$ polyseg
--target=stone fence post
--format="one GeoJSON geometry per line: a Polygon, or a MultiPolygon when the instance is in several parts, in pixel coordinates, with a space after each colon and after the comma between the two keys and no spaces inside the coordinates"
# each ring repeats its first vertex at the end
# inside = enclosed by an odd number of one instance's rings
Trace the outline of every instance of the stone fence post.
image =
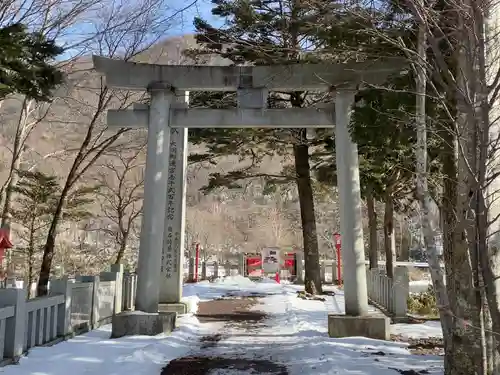
{"type": "Polygon", "coordinates": [[[296,279],[295,283],[298,284],[302,284],[304,283],[303,272],[304,269],[303,264],[304,256],[302,252],[298,251],[295,253],[296,255],[295,259],[296,263],[296,279]]]}
{"type": "Polygon", "coordinates": [[[202,280],[206,280],[207,278],[207,262],[205,261],[203,261],[201,267],[201,278],[202,280]]]}
{"type": "Polygon", "coordinates": [[[65,303],[58,306],[57,319],[57,336],[65,338],[72,335],[73,333],[71,321],[71,306],[72,298],[73,282],[69,281],[66,276],[61,279],[52,280],[50,286],[50,294],[62,294],[65,299],[65,303]]]}
{"type": "Polygon", "coordinates": [[[213,279],[217,279],[219,276],[219,272],[218,272],[219,270],[218,261],[215,261],[213,265],[213,279]]]}
{"type": "Polygon", "coordinates": [[[23,349],[25,337],[26,323],[26,304],[27,294],[25,289],[7,288],[0,290],[0,308],[12,306],[14,309],[14,315],[10,317],[6,318],[4,348],[4,354],[6,358],[15,359],[19,358],[23,353],[23,349]]]}
{"type": "Polygon", "coordinates": [[[114,313],[117,314],[122,311],[123,299],[123,276],[124,268],[122,264],[114,264],[110,266],[111,271],[107,272],[100,272],[100,281],[114,281],[115,283],[114,310],[114,313]]]}
{"type": "Polygon", "coordinates": [[[27,294],[25,289],[8,288],[0,290],[0,307],[8,307],[10,306],[14,308],[14,315],[5,319],[5,331],[4,352],[5,358],[15,359],[19,358],[23,353],[24,339],[26,332],[26,302],[27,294]]]}
{"type": "Polygon", "coordinates": [[[393,290],[394,311],[394,315],[396,319],[401,318],[405,318],[407,314],[407,302],[409,295],[409,281],[408,268],[405,266],[397,266],[394,271],[393,290]]]}
{"type": "Polygon", "coordinates": [[[127,273],[123,275],[122,290],[122,311],[128,311],[133,309],[134,303],[135,280],[136,275],[134,274],[127,273]]]}
{"type": "Polygon", "coordinates": [[[246,256],[244,253],[240,253],[238,256],[238,272],[240,276],[247,276],[246,273],[246,256]]]}
{"type": "Polygon", "coordinates": [[[92,315],[90,321],[90,329],[94,329],[98,327],[98,324],[100,320],[99,311],[100,302],[99,301],[99,293],[98,293],[100,278],[99,276],[78,276],[77,281],[87,283],[92,283],[92,288],[93,292],[92,297],[92,315]]]}
{"type": "Polygon", "coordinates": [[[194,257],[190,257],[188,261],[188,281],[193,282],[195,279],[195,259],[194,257]]]}

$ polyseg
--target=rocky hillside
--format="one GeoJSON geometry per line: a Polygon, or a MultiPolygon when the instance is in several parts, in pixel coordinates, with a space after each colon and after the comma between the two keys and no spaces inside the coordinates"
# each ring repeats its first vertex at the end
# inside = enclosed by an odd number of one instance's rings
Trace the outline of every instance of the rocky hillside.
{"type": "MultiPolygon", "coordinates": [[[[129,189],[141,183],[144,164],[145,130],[134,130],[125,133],[104,152],[90,168],[85,167],[101,150],[100,145],[115,134],[116,130],[107,129],[105,125],[105,111],[110,108],[124,107],[142,99],[141,94],[108,91],[100,77],[92,69],[91,56],[86,56],[65,63],[61,66],[67,73],[67,83],[58,89],[53,102],[49,104],[28,103],[17,97],[9,98],[2,103],[0,111],[0,185],[8,179],[16,135],[24,142],[22,146],[21,169],[39,170],[58,177],[64,183],[86,138],[89,144],[82,150],[86,160],[78,167],[78,173],[86,170],[79,184],[102,184],[106,185],[96,197],[91,207],[93,219],[85,222],[66,223],[59,238],[61,248],[59,261],[64,263],[76,257],[72,268],[91,267],[104,261],[112,260],[118,250],[116,210],[112,203],[126,192],[119,183],[119,176],[127,172],[124,180],[129,189]],[[133,171],[124,170],[125,161],[132,161],[133,171]]],[[[244,190],[218,193],[205,196],[198,190],[207,183],[210,173],[227,171],[244,166],[246,162],[234,157],[228,157],[218,161],[217,165],[190,165],[188,175],[187,246],[199,241],[208,249],[223,251],[239,250],[254,251],[265,245],[295,246],[301,244],[300,217],[294,191],[282,189],[273,197],[263,197],[258,181],[254,181],[244,190]]],[[[193,62],[184,56],[183,51],[196,46],[193,35],[167,39],[135,57],[136,61],[164,64],[188,64],[193,62]]],[[[326,254],[331,252],[330,232],[338,228],[335,199],[327,197],[323,202],[318,201],[318,210],[321,247],[326,254]]],[[[136,251],[140,216],[135,220],[128,244],[127,256],[132,260],[136,251]]],[[[262,173],[275,173],[281,171],[283,160],[269,158],[262,164],[262,173]]],[[[220,58],[215,57],[206,62],[212,64],[225,64],[220,58]]],[[[13,225],[22,243],[23,232],[19,225],[13,225]]],[[[189,152],[200,152],[201,148],[190,145],[189,152]]],[[[41,232],[40,241],[44,239],[41,232]]]]}

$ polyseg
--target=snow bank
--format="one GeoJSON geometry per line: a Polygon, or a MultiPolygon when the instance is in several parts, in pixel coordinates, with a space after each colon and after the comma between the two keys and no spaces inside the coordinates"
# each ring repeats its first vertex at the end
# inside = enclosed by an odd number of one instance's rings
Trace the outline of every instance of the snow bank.
{"type": "Polygon", "coordinates": [[[214,282],[204,282],[188,284],[184,284],[184,296],[188,297],[193,296],[197,296],[200,302],[220,298],[228,294],[232,296],[239,297],[249,296],[257,294],[274,294],[295,293],[297,289],[295,285],[279,284],[275,281],[271,279],[265,279],[253,281],[248,278],[238,275],[217,278],[214,282]]]}
{"type": "Polygon", "coordinates": [[[181,302],[185,303],[187,307],[187,313],[190,314],[196,314],[198,311],[198,305],[200,301],[200,298],[196,295],[191,295],[189,296],[181,298],[181,302]]]}
{"type": "Polygon", "coordinates": [[[111,326],[107,325],[88,333],[50,347],[37,347],[30,350],[29,355],[20,359],[20,366],[7,366],[2,368],[2,375],[68,375],[87,375],[91,374],[108,375],[116,375],[125,374],[144,375],[159,374],[163,366],[170,360],[186,355],[192,350],[193,345],[206,330],[206,324],[203,329],[196,318],[192,316],[183,316],[178,319],[179,326],[171,335],[145,336],[131,336],[110,340],[111,326]]]}
{"type": "Polygon", "coordinates": [[[216,279],[213,284],[216,286],[221,286],[219,285],[226,286],[247,287],[253,287],[256,283],[247,278],[240,275],[237,275],[233,276],[229,276],[221,278],[216,279]]]}

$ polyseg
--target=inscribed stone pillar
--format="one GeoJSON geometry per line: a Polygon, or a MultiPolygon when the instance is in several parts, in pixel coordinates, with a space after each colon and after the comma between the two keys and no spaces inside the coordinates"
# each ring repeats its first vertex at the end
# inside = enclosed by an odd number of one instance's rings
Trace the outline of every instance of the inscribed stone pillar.
{"type": "Polygon", "coordinates": [[[165,192],[167,188],[167,176],[165,172],[167,166],[170,140],[170,133],[168,129],[170,108],[173,97],[170,86],[160,84],[156,84],[148,88],[151,94],[151,101],[149,109],[146,166],[144,188],[143,217],[141,227],[140,245],[138,261],[138,273],[136,302],[135,306],[137,310],[150,313],[158,313],[158,306],[159,288],[158,283],[160,272],[161,250],[162,252],[166,199],[165,192]]]}
{"type": "Polygon", "coordinates": [[[352,141],[349,131],[349,126],[354,100],[355,91],[345,90],[338,90],[336,97],[335,105],[336,123],[335,133],[336,163],[338,180],[339,200],[341,223],[342,247],[344,256],[343,260],[345,307],[346,315],[357,316],[368,314],[368,305],[365,262],[362,219],[358,156],[357,145],[352,141]]]}
{"type": "MultiPolygon", "coordinates": [[[[186,174],[188,150],[188,128],[172,128],[170,131],[170,148],[167,179],[165,219],[165,225],[162,254],[161,259],[161,270],[159,302],[163,304],[174,303],[179,303],[182,295],[184,252],[186,190],[186,174]]],[[[177,101],[176,108],[181,107],[187,107],[188,101],[188,92],[176,92],[177,101]]]]}

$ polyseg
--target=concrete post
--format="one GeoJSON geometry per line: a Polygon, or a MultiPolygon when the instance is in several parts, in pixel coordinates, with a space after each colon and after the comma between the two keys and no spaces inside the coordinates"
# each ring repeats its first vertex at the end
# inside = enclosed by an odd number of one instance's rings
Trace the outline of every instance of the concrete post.
{"type": "Polygon", "coordinates": [[[322,262],[320,259],[320,273],[321,281],[322,283],[326,283],[326,263],[323,259],[322,262]]]}
{"type": "Polygon", "coordinates": [[[88,283],[92,283],[92,308],[91,317],[90,321],[91,329],[96,329],[100,320],[99,311],[99,296],[98,292],[100,280],[100,276],[94,276],[80,275],[76,277],[76,282],[88,283]]]}
{"type": "Polygon", "coordinates": [[[207,262],[205,261],[202,262],[201,271],[201,278],[202,280],[206,280],[207,278],[207,262]]]}
{"type": "Polygon", "coordinates": [[[8,288],[6,289],[0,289],[0,308],[4,307],[13,306],[14,308],[14,315],[6,319],[5,328],[4,351],[5,357],[15,359],[23,354],[23,348],[25,337],[25,330],[27,326],[26,321],[26,302],[27,294],[25,289],[8,288]]]}
{"type": "Polygon", "coordinates": [[[303,262],[304,260],[304,256],[303,252],[299,251],[298,251],[294,254],[296,254],[295,261],[296,259],[296,284],[302,284],[304,283],[304,279],[303,275],[304,271],[304,266],[303,262]]]}
{"type": "Polygon", "coordinates": [[[99,315],[100,305],[98,289],[99,290],[100,277],[98,276],[91,276],[93,285],[92,311],[92,315],[91,319],[92,329],[94,329],[98,327],[100,319],[100,313],[99,315]]]}
{"type": "MultiPolygon", "coordinates": [[[[170,145],[166,196],[165,223],[161,261],[161,270],[159,292],[159,303],[164,304],[175,304],[180,302],[182,295],[184,256],[185,228],[186,196],[187,163],[188,151],[188,128],[179,129],[171,128],[170,133],[170,145]]],[[[189,101],[189,93],[184,91],[177,91],[175,108],[187,108],[189,101]]]]}
{"type": "Polygon", "coordinates": [[[397,266],[394,271],[393,290],[394,308],[394,312],[395,318],[406,318],[407,310],[407,302],[409,294],[409,283],[408,268],[405,266],[397,266]]]}
{"type": "Polygon", "coordinates": [[[218,272],[219,270],[218,261],[215,261],[213,267],[213,279],[217,279],[219,276],[219,272],[218,272]]]}
{"type": "Polygon", "coordinates": [[[116,314],[121,312],[123,308],[124,280],[124,268],[123,264],[114,264],[110,266],[111,272],[116,274],[115,284],[116,288],[115,287],[114,309],[114,313],[116,314]]]}
{"type": "Polygon", "coordinates": [[[238,254],[238,271],[239,275],[244,276],[244,277],[247,276],[246,271],[246,255],[242,253],[238,254]]]}
{"type": "Polygon", "coordinates": [[[352,140],[349,132],[349,128],[355,92],[354,90],[339,90],[336,95],[335,108],[336,119],[335,138],[337,175],[339,195],[339,201],[341,220],[342,245],[344,257],[344,284],[345,306],[346,315],[359,316],[368,314],[368,305],[363,234],[359,172],[357,146],[352,140]]]}
{"type": "Polygon", "coordinates": [[[132,292],[132,275],[128,273],[124,275],[123,279],[122,300],[122,310],[125,311],[131,310],[131,309],[133,305],[131,298],[132,292]]]}
{"type": "Polygon", "coordinates": [[[189,258],[188,271],[188,280],[190,281],[194,281],[195,277],[195,258],[191,257],[189,258]]]}
{"type": "MultiPolygon", "coordinates": [[[[331,266],[332,278],[332,282],[335,283],[339,283],[339,285],[342,281],[343,280],[339,279],[337,263],[336,259],[335,261],[334,259],[331,266]]],[[[343,273],[342,270],[341,268],[341,273],[343,273]]],[[[342,269],[342,264],[341,267],[342,269]]]]}
{"type": "Polygon", "coordinates": [[[60,294],[64,295],[65,303],[58,306],[57,320],[57,337],[67,337],[72,334],[71,315],[71,305],[72,297],[73,283],[68,281],[67,277],[63,277],[62,279],[52,280],[50,288],[50,294],[60,294]]]}
{"type": "Polygon", "coordinates": [[[173,97],[170,86],[161,84],[153,84],[148,89],[151,95],[151,101],[149,111],[149,115],[145,180],[144,185],[143,217],[142,221],[138,262],[138,276],[135,308],[140,311],[151,313],[158,313],[160,268],[164,229],[167,185],[167,168],[170,140],[170,133],[168,129],[170,109],[173,97]]]}
{"type": "MultiPolygon", "coordinates": [[[[17,287],[16,278],[14,277],[8,277],[6,280],[6,287],[9,288],[15,288],[17,287]]],[[[24,285],[20,287],[23,288],[24,288],[24,285]]]]}

